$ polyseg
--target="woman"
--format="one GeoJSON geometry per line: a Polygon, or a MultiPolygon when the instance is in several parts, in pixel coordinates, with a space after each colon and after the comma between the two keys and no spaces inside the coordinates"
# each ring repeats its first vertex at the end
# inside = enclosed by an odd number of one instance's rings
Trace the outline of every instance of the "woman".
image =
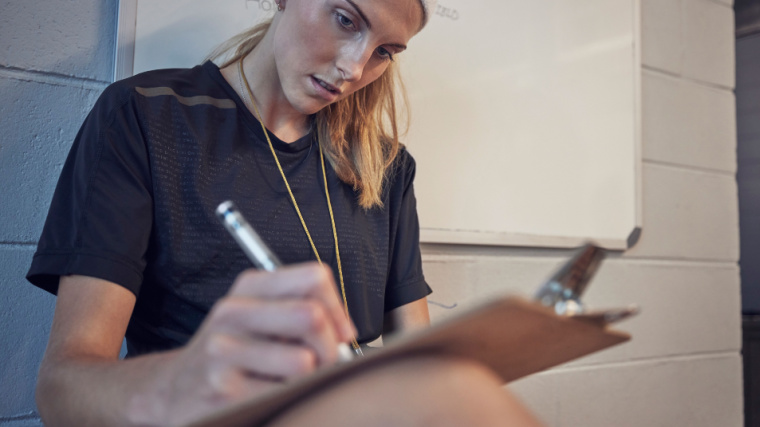
{"type": "MultiPolygon", "coordinates": [[[[355,347],[376,338],[385,330],[419,327],[429,323],[425,298],[430,291],[422,276],[413,188],[414,161],[399,145],[395,117],[392,62],[428,19],[430,4],[423,0],[280,0],[274,20],[236,39],[237,53],[220,69],[210,62],[192,69],[149,72],[112,85],[104,92],[80,131],[65,165],[28,278],[35,284],[59,295],[51,335],[38,380],[38,404],[43,421],[51,425],[170,425],[187,422],[335,362],[337,343],[351,342],[355,347]],[[303,264],[270,274],[247,271],[248,261],[213,217],[215,206],[231,198],[286,265],[317,259],[323,265],[303,264]],[[128,360],[117,360],[123,336],[127,336],[128,360]]],[[[352,394],[338,388],[327,403],[342,402],[352,409],[352,394]]],[[[405,371],[392,368],[381,377],[409,381],[405,371]]],[[[472,376],[494,387],[493,378],[475,368],[472,376]]],[[[443,362],[442,369],[462,370],[461,362],[443,362]]],[[[309,409],[291,416],[315,420],[309,409]]],[[[420,371],[413,360],[404,369],[420,371]]],[[[369,384],[379,384],[380,377],[368,377],[369,384]]]]}

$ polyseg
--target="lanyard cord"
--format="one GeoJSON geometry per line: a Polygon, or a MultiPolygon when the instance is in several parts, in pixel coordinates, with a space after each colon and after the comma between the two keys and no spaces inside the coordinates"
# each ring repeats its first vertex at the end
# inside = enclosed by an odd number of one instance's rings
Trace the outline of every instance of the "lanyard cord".
{"type": "MultiPolygon", "coordinates": [[[[260,113],[254,100],[253,94],[247,79],[244,74],[241,59],[238,63],[239,76],[244,84],[251,103],[258,118],[275,161],[297,214],[319,264],[323,264],[295,198],[277,156],[267,130],[263,122],[263,118],[260,113]]],[[[343,277],[341,260],[339,251],[337,230],[336,226],[327,183],[324,157],[321,145],[318,141],[322,172],[326,198],[333,232],[335,247],[335,251],[338,269],[342,297],[346,315],[350,320],[343,277]]],[[[359,345],[355,336],[352,339],[352,346],[355,350],[359,349],[359,345]]]]}

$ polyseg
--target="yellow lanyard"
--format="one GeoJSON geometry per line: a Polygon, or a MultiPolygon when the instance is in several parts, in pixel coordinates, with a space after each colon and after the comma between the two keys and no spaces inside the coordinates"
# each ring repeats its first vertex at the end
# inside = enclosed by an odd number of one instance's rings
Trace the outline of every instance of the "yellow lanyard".
{"type": "MultiPolygon", "coordinates": [[[[296,211],[319,264],[322,265],[321,259],[293,194],[277,156],[261,115],[254,100],[252,91],[243,71],[241,59],[238,63],[239,76],[244,84],[255,112],[259,120],[276,163],[296,211]]],[[[325,193],[331,221],[335,247],[335,251],[339,275],[340,286],[346,315],[350,320],[342,271],[342,267],[339,250],[337,231],[330,199],[326,175],[323,151],[321,145],[318,140],[318,142],[325,193]]],[[[351,339],[354,350],[359,349],[359,345],[355,337],[351,339]]]]}

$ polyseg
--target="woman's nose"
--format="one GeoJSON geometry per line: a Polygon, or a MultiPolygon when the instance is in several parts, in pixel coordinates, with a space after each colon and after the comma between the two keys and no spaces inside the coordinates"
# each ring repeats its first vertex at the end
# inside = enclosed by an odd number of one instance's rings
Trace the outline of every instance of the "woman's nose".
{"type": "Polygon", "coordinates": [[[356,45],[348,46],[342,50],[336,62],[337,67],[343,80],[350,82],[357,81],[361,79],[365,67],[372,54],[373,51],[365,45],[356,44],[356,45]]]}

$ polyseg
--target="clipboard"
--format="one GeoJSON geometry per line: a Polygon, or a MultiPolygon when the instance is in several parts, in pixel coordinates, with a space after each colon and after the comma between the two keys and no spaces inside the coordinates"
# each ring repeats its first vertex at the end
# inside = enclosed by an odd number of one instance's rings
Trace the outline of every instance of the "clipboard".
{"type": "Polygon", "coordinates": [[[320,389],[348,377],[357,372],[395,359],[417,355],[439,355],[471,359],[489,367],[506,383],[561,364],[591,353],[628,341],[631,337],[626,333],[609,329],[606,323],[578,316],[560,316],[552,309],[518,297],[506,296],[487,302],[424,330],[401,336],[379,350],[369,353],[364,357],[318,371],[309,377],[286,383],[279,389],[227,408],[188,425],[194,427],[224,426],[229,427],[257,425],[270,419],[292,404],[320,389]]]}
{"type": "Polygon", "coordinates": [[[510,382],[630,340],[631,335],[609,328],[610,324],[639,313],[635,305],[609,310],[587,311],[580,298],[598,269],[605,255],[604,250],[590,243],[582,247],[541,286],[532,301],[513,296],[502,296],[481,304],[425,329],[400,336],[383,347],[360,358],[320,370],[307,377],[288,382],[268,393],[234,405],[189,424],[188,427],[203,427],[220,426],[231,427],[257,425],[272,419],[284,410],[322,388],[348,378],[355,373],[395,359],[423,355],[431,355],[469,359],[488,367],[506,383],[510,382]]]}

